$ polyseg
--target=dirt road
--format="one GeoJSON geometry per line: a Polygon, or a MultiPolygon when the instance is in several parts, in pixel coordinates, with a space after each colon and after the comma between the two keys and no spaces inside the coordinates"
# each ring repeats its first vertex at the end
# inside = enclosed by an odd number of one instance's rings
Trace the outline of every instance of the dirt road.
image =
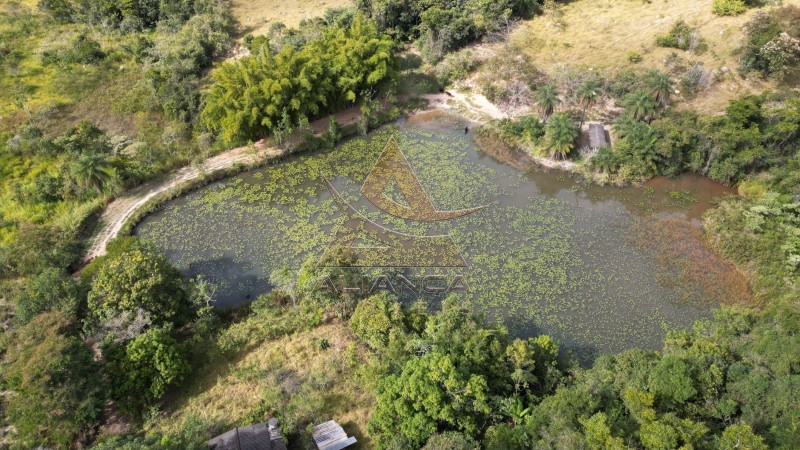
{"type": "Polygon", "coordinates": [[[255,151],[248,147],[239,147],[207,159],[201,167],[187,166],[172,174],[164,181],[146,184],[127,192],[110,203],[100,217],[101,228],[84,257],[82,261],[87,262],[94,258],[105,254],[107,244],[116,237],[126,222],[143,206],[151,199],[163,193],[176,188],[181,185],[217,171],[229,168],[237,164],[252,164],[281,155],[283,150],[265,146],[262,140],[255,144],[255,151]]]}
{"type": "MultiPolygon", "coordinates": [[[[254,143],[255,151],[248,147],[240,147],[229,150],[208,159],[199,168],[193,165],[184,167],[170,175],[163,181],[148,183],[125,193],[110,203],[100,217],[100,230],[93,239],[88,251],[83,258],[83,262],[87,262],[106,253],[107,244],[117,236],[124,225],[142,207],[155,197],[205,175],[229,168],[237,164],[250,165],[283,155],[283,150],[266,146],[262,140],[254,143]]],[[[466,94],[448,89],[448,93],[428,94],[422,96],[428,103],[428,110],[435,109],[455,110],[478,123],[484,123],[490,119],[507,118],[505,114],[481,94],[466,94]]],[[[573,170],[577,165],[569,161],[557,161],[540,157],[530,157],[537,163],[547,167],[565,170],[573,170]]],[[[351,107],[334,115],[342,126],[356,123],[360,115],[357,107],[351,107]]],[[[310,124],[317,134],[322,134],[327,126],[328,118],[322,118],[310,124]]]]}

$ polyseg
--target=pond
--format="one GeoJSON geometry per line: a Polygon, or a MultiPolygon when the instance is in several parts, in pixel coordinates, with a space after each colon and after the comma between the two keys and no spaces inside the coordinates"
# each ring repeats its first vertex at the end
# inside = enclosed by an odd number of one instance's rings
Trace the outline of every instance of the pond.
{"type": "MultiPolygon", "coordinates": [[[[427,120],[403,121],[386,126],[364,138],[353,138],[333,150],[299,154],[279,163],[216,182],[171,201],[139,223],[136,234],[157,244],[187,277],[202,274],[219,285],[217,307],[234,307],[269,291],[269,273],[280,267],[298,268],[307,258],[321,256],[345,219],[325,183],[327,179],[350,205],[370,220],[389,229],[416,236],[449,235],[468,266],[464,267],[403,269],[409,277],[435,273],[449,279],[462,275],[469,289],[455,294],[491,320],[503,321],[513,335],[523,337],[547,332],[585,361],[599,354],[631,348],[659,348],[666,329],[690,327],[695,320],[710,317],[710,310],[720,302],[745,300],[747,288],[740,274],[706,247],[700,228],[700,217],[716,197],[732,191],[697,175],[653,180],[644,186],[623,188],[594,186],[561,172],[523,171],[496,160],[476,147],[472,131],[464,132],[465,123],[456,118],[443,116],[427,120]],[[394,137],[425,191],[439,211],[487,206],[471,214],[442,222],[420,222],[391,216],[364,199],[359,189],[390,138],[394,137]]],[[[421,293],[434,308],[441,296],[421,293]]],[[[386,193],[402,205],[403,199],[390,189],[386,193]]],[[[384,269],[363,269],[373,277],[384,269]]]]}

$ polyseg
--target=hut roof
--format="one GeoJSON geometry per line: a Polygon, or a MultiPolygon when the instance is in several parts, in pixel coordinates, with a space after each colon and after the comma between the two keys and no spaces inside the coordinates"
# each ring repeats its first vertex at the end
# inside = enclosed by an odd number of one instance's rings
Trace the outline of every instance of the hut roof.
{"type": "Polygon", "coordinates": [[[214,450],[287,450],[287,447],[281,438],[280,430],[277,426],[277,420],[271,418],[269,422],[269,427],[264,423],[250,425],[233,429],[206,442],[209,447],[214,450]]]}
{"type": "Polygon", "coordinates": [[[589,144],[590,148],[594,149],[608,144],[606,137],[605,129],[602,124],[589,124],[589,144]]]}

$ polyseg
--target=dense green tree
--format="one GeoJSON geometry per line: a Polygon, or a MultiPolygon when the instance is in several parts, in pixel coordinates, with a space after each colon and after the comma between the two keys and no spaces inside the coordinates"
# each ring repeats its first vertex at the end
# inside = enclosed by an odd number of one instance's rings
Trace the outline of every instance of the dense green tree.
{"type": "Polygon", "coordinates": [[[148,312],[156,323],[174,322],[181,323],[187,319],[189,314],[189,306],[181,275],[166,259],[162,254],[147,248],[134,247],[105,260],[91,281],[88,297],[88,306],[94,320],[103,320],[123,312],[134,312],[138,309],[148,312]]]}
{"type": "Polygon", "coordinates": [[[189,371],[189,366],[181,347],[167,332],[159,328],[153,328],[138,336],[127,344],[107,346],[103,352],[107,361],[105,368],[109,381],[109,387],[112,397],[119,401],[120,405],[124,411],[140,417],[145,413],[145,408],[154,404],[166,393],[168,388],[181,382],[189,371]]]}
{"type": "Polygon", "coordinates": [[[670,355],[663,358],[653,369],[650,374],[649,383],[650,392],[654,393],[657,400],[664,405],[665,409],[672,409],[683,404],[697,394],[697,390],[694,388],[689,366],[680,359],[670,355]]]}
{"type": "Polygon", "coordinates": [[[349,327],[357,337],[371,348],[377,350],[385,350],[389,344],[391,339],[397,339],[405,334],[404,315],[399,303],[390,299],[385,292],[360,301],[349,321],[349,327]]]}
{"type": "MultiPolygon", "coordinates": [[[[457,299],[452,296],[445,300],[440,312],[429,317],[423,330],[419,335],[409,334],[407,348],[412,353],[405,364],[379,382],[376,407],[369,424],[370,430],[378,436],[378,444],[381,449],[401,441],[411,447],[419,447],[438,431],[455,430],[469,437],[477,437],[496,411],[498,402],[515,404],[517,399],[531,399],[551,393],[556,384],[550,381],[560,379],[561,373],[556,364],[557,348],[549,338],[543,337],[510,343],[505,329],[484,326],[481,318],[470,312],[469,305],[459,304],[457,299]]],[[[383,303],[374,303],[360,311],[358,316],[363,316],[383,303]]],[[[506,418],[519,420],[525,413],[515,414],[513,409],[506,418]]],[[[380,333],[375,335],[382,339],[385,334],[380,333]]]]}
{"type": "Polygon", "coordinates": [[[356,16],[348,28],[327,28],[320,38],[312,40],[300,47],[285,45],[276,53],[268,46],[264,46],[254,55],[221,65],[213,74],[214,83],[205,99],[205,107],[202,114],[203,123],[211,130],[220,133],[225,142],[235,142],[277,131],[285,111],[288,118],[286,122],[293,127],[299,122],[300,117],[315,118],[353,103],[368,101],[373,88],[392,79],[395,73],[395,63],[392,51],[394,44],[388,37],[380,35],[371,21],[356,16]]]}
{"type": "Polygon", "coordinates": [[[718,449],[723,450],[748,449],[749,450],[767,450],[768,446],[764,444],[763,438],[753,433],[751,427],[745,424],[734,424],[725,429],[718,443],[718,449]]]}
{"type": "Polygon", "coordinates": [[[645,179],[658,174],[659,169],[658,164],[661,158],[657,151],[656,145],[659,137],[653,128],[644,122],[632,122],[630,128],[625,133],[623,138],[618,141],[614,151],[619,161],[621,161],[620,172],[624,172],[624,175],[640,179],[645,179]]]}

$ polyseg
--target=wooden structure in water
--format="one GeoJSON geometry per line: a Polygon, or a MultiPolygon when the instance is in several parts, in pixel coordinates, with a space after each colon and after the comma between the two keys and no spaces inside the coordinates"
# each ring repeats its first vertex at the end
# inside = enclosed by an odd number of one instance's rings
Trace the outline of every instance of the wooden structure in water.
{"type": "Polygon", "coordinates": [[[319,450],[340,450],[349,446],[357,442],[355,437],[348,437],[346,433],[340,425],[333,420],[331,420],[314,427],[312,434],[313,439],[319,450]]]}

